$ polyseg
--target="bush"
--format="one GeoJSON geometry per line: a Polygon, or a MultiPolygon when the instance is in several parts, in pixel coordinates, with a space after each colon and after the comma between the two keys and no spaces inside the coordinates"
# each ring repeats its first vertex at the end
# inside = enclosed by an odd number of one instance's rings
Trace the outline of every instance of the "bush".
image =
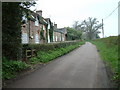
{"type": "MultiPolygon", "coordinates": [[[[62,47],[62,48],[57,48],[56,49],[55,48],[53,50],[48,50],[48,51],[39,51],[37,52],[37,56],[30,59],[29,61],[31,64],[35,64],[39,62],[45,63],[48,62],[71,51],[72,50],[78,47],[80,45],[84,44],[84,42],[77,42],[76,44],[73,45],[70,45],[64,48],[61,45],[60,47],[62,47]]],[[[58,44],[57,44],[58,45],[58,44]]],[[[58,47],[59,47],[59,46],[58,47]]]]}
{"type": "Polygon", "coordinates": [[[7,60],[4,56],[3,58],[2,63],[2,68],[3,72],[2,75],[4,79],[9,79],[15,77],[17,73],[18,72],[22,70],[27,68],[28,67],[30,66],[24,62],[20,61],[7,60]]]}
{"type": "Polygon", "coordinates": [[[118,36],[110,36],[110,37],[99,39],[95,40],[98,41],[100,41],[106,44],[107,47],[111,47],[115,45],[118,45],[119,39],[118,41],[118,36]]]}
{"type": "Polygon", "coordinates": [[[42,44],[23,44],[22,49],[22,55],[23,61],[24,59],[26,56],[25,57],[26,53],[25,51],[28,49],[30,50],[35,49],[36,50],[35,54],[36,53],[39,51],[43,51],[48,52],[46,51],[54,50],[58,48],[64,48],[70,45],[74,45],[78,43],[79,42],[81,41],[73,41],[69,42],[64,42],[56,43],[42,44]]]}
{"type": "MultiPolygon", "coordinates": [[[[46,51],[53,50],[57,48],[65,48],[66,46],[73,45],[77,44],[79,42],[63,42],[59,43],[55,43],[43,44],[24,44],[23,47],[23,51],[24,51],[27,49],[36,49],[38,51],[46,51]]],[[[24,53],[25,52],[23,52],[23,53],[24,53]]]]}

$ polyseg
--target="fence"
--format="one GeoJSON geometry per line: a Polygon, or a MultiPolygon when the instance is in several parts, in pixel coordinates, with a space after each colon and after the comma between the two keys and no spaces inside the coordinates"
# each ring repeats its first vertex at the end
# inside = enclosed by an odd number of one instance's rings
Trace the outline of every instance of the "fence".
{"type": "Polygon", "coordinates": [[[25,58],[27,62],[28,58],[30,58],[36,56],[36,50],[34,49],[29,50],[31,49],[28,50],[28,48],[25,53],[25,58]]]}

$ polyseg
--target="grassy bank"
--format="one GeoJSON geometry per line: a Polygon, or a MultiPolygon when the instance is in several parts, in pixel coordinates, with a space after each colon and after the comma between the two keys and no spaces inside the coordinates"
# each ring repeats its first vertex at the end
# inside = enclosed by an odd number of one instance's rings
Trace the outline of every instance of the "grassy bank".
{"type": "MultiPolygon", "coordinates": [[[[46,63],[54,59],[67,53],[83,44],[85,43],[83,42],[74,42],[76,43],[71,43],[67,44],[69,43],[65,44],[61,44],[61,43],[54,46],[55,45],[46,45],[43,47],[42,48],[37,45],[37,48],[41,49],[37,51],[37,56],[30,58],[27,62],[27,63],[21,61],[17,61],[7,60],[4,56],[3,58],[2,62],[3,60],[2,66],[3,64],[2,69],[3,69],[2,78],[5,79],[10,79],[16,77],[19,73],[21,71],[28,68],[29,67],[31,67],[36,64],[42,63],[46,63]],[[52,49],[50,48],[51,46],[52,48],[52,49]],[[46,49],[47,48],[49,49],[46,49]]],[[[36,45],[35,46],[36,48],[36,45]]]]}
{"type": "Polygon", "coordinates": [[[113,36],[111,37],[105,38],[96,40],[92,42],[92,43],[96,45],[97,49],[101,52],[99,52],[102,59],[103,60],[106,62],[107,66],[111,68],[111,72],[113,72],[113,76],[112,76],[111,80],[116,82],[117,85],[119,83],[120,85],[119,80],[119,74],[118,70],[119,72],[118,63],[118,37],[117,36],[113,36]]]}

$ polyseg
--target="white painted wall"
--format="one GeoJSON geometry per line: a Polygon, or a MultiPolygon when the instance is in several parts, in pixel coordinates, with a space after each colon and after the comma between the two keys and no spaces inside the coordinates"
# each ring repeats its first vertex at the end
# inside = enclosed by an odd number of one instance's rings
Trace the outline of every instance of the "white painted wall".
{"type": "Polygon", "coordinates": [[[49,30],[48,31],[48,43],[50,43],[50,39],[49,30]]]}
{"type": "Polygon", "coordinates": [[[35,26],[39,26],[39,22],[37,17],[36,16],[35,26]]]}
{"type": "Polygon", "coordinates": [[[22,33],[22,44],[27,44],[28,42],[28,34],[26,33],[22,33]]]}
{"type": "Polygon", "coordinates": [[[39,42],[39,35],[37,34],[35,34],[35,43],[38,44],[39,44],[40,40],[39,42]]]}

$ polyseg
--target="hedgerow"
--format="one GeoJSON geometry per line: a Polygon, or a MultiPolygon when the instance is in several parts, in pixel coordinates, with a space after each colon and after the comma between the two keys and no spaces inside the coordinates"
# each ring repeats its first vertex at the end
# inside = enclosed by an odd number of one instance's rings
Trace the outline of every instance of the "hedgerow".
{"type": "Polygon", "coordinates": [[[37,44],[27,45],[23,45],[23,56],[25,56],[25,50],[28,49],[36,49],[37,56],[35,57],[33,57],[27,60],[27,62],[23,62],[19,60],[18,61],[12,60],[6,59],[8,58],[3,57],[2,64],[2,78],[5,79],[10,79],[16,77],[20,71],[21,71],[28,68],[28,67],[32,67],[33,64],[46,63],[54,59],[67,53],[76,48],[80,45],[84,44],[84,42],[80,42],[81,41],[77,42],[69,42],[49,44],[41,44],[35,45],[37,44]]]}

